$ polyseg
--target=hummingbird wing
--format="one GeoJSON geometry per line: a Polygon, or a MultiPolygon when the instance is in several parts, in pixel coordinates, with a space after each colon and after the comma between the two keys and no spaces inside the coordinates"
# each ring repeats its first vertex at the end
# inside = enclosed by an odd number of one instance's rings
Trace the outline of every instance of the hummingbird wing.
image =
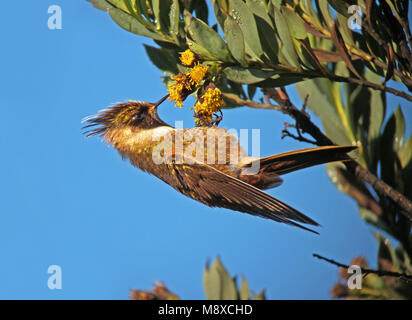
{"type": "Polygon", "coordinates": [[[335,161],[339,161],[350,160],[346,153],[347,153],[357,148],[356,146],[323,146],[319,147],[309,148],[287,152],[266,157],[255,160],[247,164],[247,166],[253,165],[256,160],[260,168],[259,173],[268,174],[266,173],[281,175],[312,166],[335,161]]]}
{"type": "Polygon", "coordinates": [[[316,226],[320,225],[313,220],[286,204],[268,194],[253,186],[236,178],[226,174],[213,167],[203,163],[199,163],[194,159],[189,162],[187,156],[185,156],[186,164],[181,164],[171,161],[170,169],[174,173],[161,178],[167,183],[183,194],[203,203],[211,207],[220,207],[251,214],[288,224],[316,233],[317,232],[302,226],[294,221],[300,222],[316,226]]]}

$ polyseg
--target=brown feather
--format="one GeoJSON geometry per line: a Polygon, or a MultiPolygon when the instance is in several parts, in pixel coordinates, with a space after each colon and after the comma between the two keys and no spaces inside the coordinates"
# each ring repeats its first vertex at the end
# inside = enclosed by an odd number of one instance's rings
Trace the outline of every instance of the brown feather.
{"type": "Polygon", "coordinates": [[[310,218],[286,204],[253,186],[234,177],[226,174],[209,165],[196,163],[189,165],[173,163],[173,168],[176,173],[172,176],[168,175],[164,181],[180,192],[211,207],[220,207],[252,214],[280,222],[291,224],[310,231],[315,232],[289,220],[310,224],[316,226],[320,225],[310,218]]]}
{"type": "Polygon", "coordinates": [[[278,175],[281,175],[305,168],[329,162],[349,160],[347,153],[357,148],[356,146],[320,146],[322,147],[307,148],[283,153],[259,159],[260,165],[260,173],[274,173],[278,175]]]}

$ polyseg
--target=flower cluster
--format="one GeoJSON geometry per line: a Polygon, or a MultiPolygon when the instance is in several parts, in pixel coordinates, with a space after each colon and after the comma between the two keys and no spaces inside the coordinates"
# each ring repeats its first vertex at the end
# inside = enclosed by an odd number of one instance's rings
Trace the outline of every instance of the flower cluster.
{"type": "Polygon", "coordinates": [[[174,80],[168,85],[169,97],[169,101],[174,101],[176,106],[181,107],[183,106],[183,102],[189,94],[191,94],[197,87],[205,78],[208,71],[208,67],[202,65],[198,62],[196,62],[196,58],[193,52],[186,50],[181,55],[180,59],[183,65],[189,66],[194,65],[193,67],[189,69],[186,73],[180,73],[170,79],[174,80]]]}
{"type": "MultiPolygon", "coordinates": [[[[180,58],[182,65],[189,67],[186,73],[181,72],[175,76],[171,77],[172,81],[168,84],[169,100],[175,102],[175,105],[181,108],[183,106],[183,102],[189,94],[193,93],[200,85],[205,86],[209,82],[205,81],[209,70],[208,66],[203,66],[196,58],[195,54],[189,50],[182,52],[180,58]]],[[[220,111],[224,104],[222,97],[222,92],[217,88],[210,88],[208,84],[206,92],[202,95],[193,107],[194,111],[195,122],[197,126],[210,126],[218,123],[222,118],[215,114],[220,111]]]]}
{"type": "Polygon", "coordinates": [[[202,96],[196,103],[193,107],[195,112],[194,113],[195,121],[197,126],[205,126],[203,125],[209,126],[215,122],[216,122],[214,118],[216,112],[220,111],[224,105],[224,102],[222,98],[222,92],[217,88],[211,89],[213,88],[208,88],[206,92],[202,96]]]}

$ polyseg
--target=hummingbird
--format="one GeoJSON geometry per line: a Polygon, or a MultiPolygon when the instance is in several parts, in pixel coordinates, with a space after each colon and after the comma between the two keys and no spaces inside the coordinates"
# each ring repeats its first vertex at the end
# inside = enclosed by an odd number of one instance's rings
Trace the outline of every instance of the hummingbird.
{"type": "Polygon", "coordinates": [[[312,166],[335,161],[349,161],[347,153],[355,149],[355,146],[322,146],[287,152],[266,157],[249,157],[246,152],[240,145],[237,137],[224,128],[216,127],[197,127],[186,129],[174,128],[159,118],[157,111],[158,106],[167,96],[156,103],[130,101],[117,104],[101,111],[96,115],[88,117],[82,121],[86,124],[83,128],[87,137],[98,135],[117,150],[123,159],[128,159],[132,165],[160,179],[184,195],[211,207],[219,207],[250,214],[301,228],[315,233],[319,233],[301,224],[320,226],[317,222],[262,190],[279,186],[282,182],[281,175],[312,166]],[[177,146],[177,137],[188,136],[192,139],[183,138],[181,147],[177,146]],[[198,142],[195,149],[193,139],[198,142]],[[202,153],[200,147],[208,151],[202,153]],[[226,142],[222,148],[221,141],[226,142]],[[157,151],[158,157],[153,156],[157,151]]]}

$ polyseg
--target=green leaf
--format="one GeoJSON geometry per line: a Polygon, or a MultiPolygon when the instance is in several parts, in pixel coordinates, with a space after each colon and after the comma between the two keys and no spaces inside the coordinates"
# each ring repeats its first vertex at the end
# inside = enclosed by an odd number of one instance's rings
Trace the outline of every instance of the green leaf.
{"type": "Polygon", "coordinates": [[[207,300],[216,300],[221,299],[221,285],[220,276],[218,272],[213,268],[214,264],[210,269],[207,265],[205,269],[203,276],[203,283],[205,294],[207,300]]]}
{"type": "MultiPolygon", "coordinates": [[[[258,16],[255,16],[256,25],[259,33],[259,37],[262,48],[264,50],[265,62],[275,67],[278,63],[278,59],[279,47],[277,40],[276,33],[272,25],[273,24],[268,24],[265,20],[258,16]]],[[[263,56],[262,59],[263,61],[263,56]]]]}
{"type": "Polygon", "coordinates": [[[228,0],[213,0],[213,1],[218,7],[222,9],[224,13],[227,13],[228,11],[228,0]]]}
{"type": "Polygon", "coordinates": [[[280,39],[283,45],[281,49],[283,53],[291,66],[298,68],[300,68],[300,63],[299,65],[298,57],[292,37],[290,33],[289,28],[287,21],[285,17],[287,9],[281,8],[280,10],[274,7],[274,14],[276,26],[280,39]]]}
{"type": "MultiPolygon", "coordinates": [[[[371,109],[374,111],[370,113],[369,126],[369,130],[368,134],[371,140],[373,139],[377,139],[380,135],[386,111],[385,97],[384,93],[376,90],[369,89],[371,95],[370,104],[371,109]]],[[[370,81],[377,83],[379,82],[381,78],[372,72],[368,69],[365,74],[365,78],[370,81]]]]}
{"type": "Polygon", "coordinates": [[[368,223],[383,231],[387,232],[388,234],[392,234],[391,230],[388,226],[381,218],[371,211],[363,207],[359,206],[358,207],[360,217],[368,223]]]}
{"type": "Polygon", "coordinates": [[[399,267],[399,262],[396,254],[389,240],[380,234],[376,232],[374,235],[378,243],[378,259],[383,259],[388,260],[397,270],[399,267]]]}
{"type": "Polygon", "coordinates": [[[294,74],[280,73],[282,74],[277,74],[263,81],[256,84],[258,86],[263,88],[278,87],[286,86],[292,84],[302,81],[307,79],[299,75],[294,74]]]}
{"type": "Polygon", "coordinates": [[[188,38],[186,38],[186,42],[190,50],[196,54],[204,60],[217,60],[217,58],[209,51],[202,46],[199,45],[193,41],[188,38]]]}
{"type": "Polygon", "coordinates": [[[301,82],[296,84],[296,87],[300,97],[303,101],[307,95],[308,97],[308,107],[313,112],[321,119],[326,135],[335,143],[339,145],[350,145],[351,143],[344,126],[334,106],[333,98],[330,94],[331,91],[328,85],[328,80],[322,79],[314,79],[301,82]]]}
{"type": "Polygon", "coordinates": [[[334,20],[331,12],[328,6],[328,1],[326,0],[317,0],[315,1],[319,10],[321,14],[320,15],[326,23],[328,27],[330,27],[334,24],[334,20]]]}
{"type": "Polygon", "coordinates": [[[215,0],[214,2],[213,0],[214,6],[214,10],[216,18],[217,21],[221,29],[224,30],[224,24],[227,17],[227,6],[225,10],[221,5],[218,4],[221,2],[226,4],[225,0],[215,0]]]}
{"type": "Polygon", "coordinates": [[[246,69],[234,66],[229,66],[231,67],[226,67],[223,71],[228,79],[237,83],[244,84],[251,84],[260,82],[271,77],[277,73],[272,70],[264,71],[266,70],[248,68],[246,69]]]}
{"type": "Polygon", "coordinates": [[[258,0],[246,0],[246,3],[247,5],[255,16],[257,16],[261,18],[269,25],[273,27],[272,21],[268,14],[263,2],[264,1],[258,0]]]}
{"type": "Polygon", "coordinates": [[[242,279],[241,286],[239,294],[240,300],[249,300],[250,298],[250,292],[248,284],[245,278],[243,276],[242,279]]]}
{"type": "Polygon", "coordinates": [[[321,23],[318,16],[319,16],[317,12],[315,10],[313,6],[313,1],[311,0],[302,0],[302,5],[304,9],[305,12],[315,21],[315,25],[321,25],[321,23]]]}
{"type": "Polygon", "coordinates": [[[395,252],[398,258],[402,264],[404,269],[406,269],[408,274],[412,274],[412,264],[411,260],[408,255],[408,254],[402,245],[398,245],[398,246],[395,250],[395,252]]]}
{"type": "Polygon", "coordinates": [[[138,7],[136,3],[136,1],[130,0],[123,0],[125,3],[128,9],[128,13],[136,17],[141,17],[139,12],[138,7]]]}
{"type": "Polygon", "coordinates": [[[411,134],[404,144],[399,148],[398,155],[402,168],[405,168],[408,164],[412,163],[412,136],[411,134]]]}
{"type": "Polygon", "coordinates": [[[286,19],[290,34],[296,39],[303,39],[307,38],[307,32],[305,27],[302,18],[293,11],[289,10],[281,10],[284,15],[285,19],[286,19]]]}
{"type": "Polygon", "coordinates": [[[206,49],[216,58],[222,61],[227,62],[233,61],[225,43],[218,33],[211,28],[204,22],[196,18],[192,17],[190,24],[188,28],[189,33],[194,42],[200,46],[206,49]]]}
{"type": "Polygon", "coordinates": [[[130,9],[127,3],[127,1],[123,0],[106,0],[109,2],[115,7],[122,10],[127,13],[132,14],[132,10],[131,12],[130,9]]]}
{"type": "Polygon", "coordinates": [[[405,133],[405,121],[403,113],[400,104],[397,109],[395,111],[393,115],[395,119],[396,125],[396,127],[394,135],[394,148],[397,152],[399,150],[403,142],[404,137],[405,133]]]}
{"type": "MultiPolygon", "coordinates": [[[[130,10],[128,11],[132,11],[134,12],[133,16],[143,25],[149,30],[156,32],[156,26],[151,22],[153,17],[152,13],[149,13],[148,9],[148,5],[150,5],[150,3],[145,1],[146,0],[135,0],[130,6],[129,4],[130,10]]],[[[131,0],[126,1],[131,2],[131,0]]]]}
{"type": "Polygon", "coordinates": [[[348,19],[342,15],[340,14],[339,13],[337,18],[339,27],[342,37],[346,43],[350,45],[355,46],[355,44],[352,36],[352,32],[349,27],[348,24],[348,19]]]}
{"type": "Polygon", "coordinates": [[[92,5],[98,9],[105,11],[109,10],[108,9],[113,7],[108,1],[104,0],[88,0],[92,5]]]}
{"type": "Polygon", "coordinates": [[[156,28],[157,30],[161,30],[164,32],[168,32],[169,30],[169,22],[168,15],[170,12],[170,6],[171,4],[169,0],[151,0],[154,14],[156,21],[156,28]]]}
{"type": "MultiPolygon", "coordinates": [[[[384,92],[368,89],[370,96],[368,108],[368,119],[364,119],[365,123],[369,127],[363,126],[368,131],[362,130],[367,136],[363,138],[367,143],[362,143],[364,150],[365,160],[367,161],[369,170],[376,173],[379,158],[380,148],[380,138],[383,124],[386,112],[386,97],[384,92]]],[[[381,78],[379,76],[367,69],[365,73],[365,78],[372,82],[379,83],[381,78]]],[[[361,107],[366,104],[367,100],[360,98],[357,104],[352,106],[354,108],[361,107]]]]}
{"type": "MultiPolygon", "coordinates": [[[[369,171],[376,174],[379,159],[381,130],[385,115],[385,95],[383,92],[351,84],[344,84],[345,89],[347,105],[346,111],[348,120],[350,125],[350,129],[356,140],[361,141],[362,147],[361,155],[366,163],[369,171]]],[[[372,82],[379,83],[381,78],[377,75],[367,69],[364,74],[365,78],[372,82]]],[[[342,65],[341,61],[339,64],[342,65]]]]}
{"type": "Polygon", "coordinates": [[[139,15],[143,15],[147,20],[144,21],[150,21],[152,14],[149,14],[148,5],[150,6],[151,4],[150,2],[146,2],[146,0],[135,0],[135,7],[136,9],[139,13],[139,15]]]}
{"type": "Polygon", "coordinates": [[[254,294],[254,298],[252,299],[257,300],[266,300],[265,289],[262,290],[262,291],[255,295],[254,294]]]}
{"type": "Polygon", "coordinates": [[[283,0],[273,0],[271,1],[273,5],[274,6],[279,9],[282,4],[283,0]]]}
{"type": "Polygon", "coordinates": [[[352,62],[352,59],[346,47],[346,45],[338,27],[335,23],[331,28],[331,37],[337,49],[341,56],[344,60],[346,64],[348,69],[359,78],[361,78],[360,74],[358,72],[352,62]]]}
{"type": "Polygon", "coordinates": [[[244,38],[241,29],[232,17],[228,16],[224,23],[224,28],[225,38],[227,42],[228,47],[232,55],[235,59],[237,61],[243,66],[247,66],[245,55],[245,49],[244,38]]]}
{"type": "MultiPolygon", "coordinates": [[[[377,299],[385,297],[381,295],[381,293],[385,288],[385,284],[384,279],[374,274],[371,274],[366,277],[364,277],[362,282],[362,286],[368,288],[370,293],[373,296],[371,297],[377,299]]],[[[366,297],[370,299],[370,295],[366,297]]],[[[362,294],[362,291],[360,291],[360,294],[362,294]]]]}
{"type": "Polygon", "coordinates": [[[380,152],[380,163],[381,179],[390,185],[395,185],[395,178],[397,174],[396,161],[396,157],[394,149],[395,134],[396,130],[397,122],[394,114],[393,113],[387,122],[380,138],[380,147],[379,145],[380,152]]]}
{"type": "Polygon", "coordinates": [[[234,280],[230,276],[227,271],[222,264],[219,258],[217,258],[211,267],[206,266],[203,277],[203,281],[206,297],[209,300],[233,300],[237,299],[237,293],[236,284],[234,280]]]}
{"type": "Polygon", "coordinates": [[[263,54],[263,50],[260,41],[259,33],[257,28],[255,19],[252,12],[246,4],[241,0],[230,0],[230,8],[229,15],[234,19],[241,29],[246,43],[246,52],[256,59],[260,61],[263,54]]]}
{"type": "Polygon", "coordinates": [[[178,42],[179,44],[179,37],[180,27],[179,29],[180,21],[180,12],[179,1],[177,0],[172,0],[172,4],[170,8],[169,18],[170,20],[170,31],[171,35],[177,44],[178,42]]]}
{"type": "Polygon", "coordinates": [[[175,54],[175,51],[171,50],[156,48],[148,45],[144,45],[147,54],[154,65],[158,68],[165,73],[169,75],[174,75],[179,72],[177,66],[179,63],[178,59],[175,54]]]}
{"type": "Polygon", "coordinates": [[[310,42],[308,38],[304,38],[306,39],[302,39],[298,40],[300,49],[299,52],[299,56],[304,66],[308,69],[314,70],[318,70],[319,72],[323,72],[324,68],[320,63],[310,44],[310,42]]]}
{"type": "Polygon", "coordinates": [[[109,13],[111,17],[119,26],[128,31],[139,35],[151,38],[157,40],[161,40],[166,41],[166,39],[161,35],[147,29],[140,23],[137,19],[121,10],[116,8],[109,9],[109,13]]]}

